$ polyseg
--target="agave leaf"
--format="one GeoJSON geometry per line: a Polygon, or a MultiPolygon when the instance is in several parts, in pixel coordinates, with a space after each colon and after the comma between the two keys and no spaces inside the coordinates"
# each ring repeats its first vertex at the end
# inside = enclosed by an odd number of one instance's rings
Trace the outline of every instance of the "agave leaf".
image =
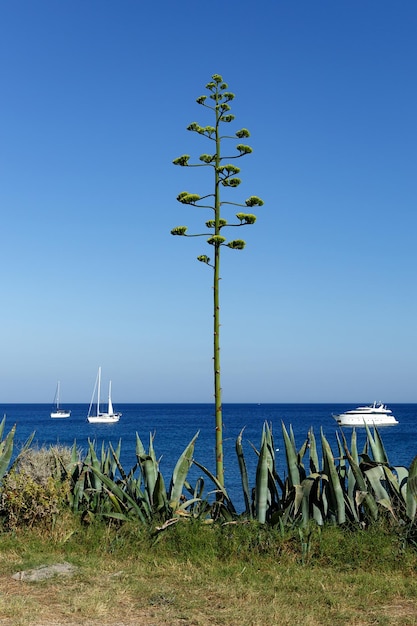
{"type": "MultiPolygon", "coordinates": [[[[34,431],[28,438],[16,457],[10,466],[9,471],[16,467],[20,459],[29,448],[32,442],[35,435],[34,431]]],[[[0,474],[0,480],[2,476],[0,474]]],[[[1,454],[0,452],[0,456],[1,458],[1,454]]]]}
{"type": "Polygon", "coordinates": [[[112,492],[108,492],[107,495],[109,499],[112,503],[116,512],[121,514],[123,513],[122,508],[120,502],[112,492]]]}
{"type": "Polygon", "coordinates": [[[388,510],[396,521],[397,517],[394,510],[393,504],[389,498],[381,498],[378,502],[379,505],[382,506],[388,510]]]}
{"type": "Polygon", "coordinates": [[[339,475],[344,485],[348,470],[344,453],[343,445],[340,439],[338,432],[336,430],[336,437],[339,454],[339,475]]]}
{"type": "Polygon", "coordinates": [[[200,498],[192,498],[190,499],[185,501],[181,503],[178,507],[176,511],[174,511],[174,516],[177,511],[185,511],[189,508],[193,506],[194,504],[203,502],[204,501],[200,498]]]}
{"type": "Polygon", "coordinates": [[[267,454],[267,461],[268,469],[273,476],[275,469],[275,460],[274,443],[272,433],[272,428],[265,422],[263,429],[263,440],[265,441],[267,454]]]}
{"type": "Polygon", "coordinates": [[[323,501],[321,495],[322,491],[320,488],[321,482],[328,482],[327,476],[322,475],[319,473],[312,473],[302,481],[303,495],[307,508],[305,513],[303,509],[303,517],[305,517],[307,521],[311,516],[319,525],[323,525],[324,521],[324,512],[323,501]]]}
{"type": "Polygon", "coordinates": [[[268,498],[268,455],[267,444],[264,438],[260,451],[256,472],[255,508],[256,507],[255,513],[257,521],[264,524],[266,521],[268,498]]]}
{"type": "Polygon", "coordinates": [[[154,505],[159,512],[165,511],[166,515],[171,515],[171,509],[168,502],[167,494],[163,477],[159,471],[156,482],[152,497],[154,505]]]}
{"type": "Polygon", "coordinates": [[[296,449],[296,445],[295,436],[293,430],[292,425],[291,423],[289,428],[290,432],[290,438],[292,445],[294,449],[295,451],[296,449]]]}
{"type": "MultiPolygon", "coordinates": [[[[355,461],[348,449],[346,440],[342,431],[342,434],[346,455],[356,481],[356,485],[355,489],[363,494],[363,497],[361,501],[365,503],[367,510],[372,518],[372,519],[376,520],[378,516],[378,508],[375,499],[368,491],[365,479],[358,464],[355,461]]],[[[358,502],[357,497],[357,492],[354,499],[358,502]]]]}
{"type": "Polygon", "coordinates": [[[189,485],[186,481],[185,485],[188,491],[193,495],[195,499],[201,499],[203,494],[204,490],[205,483],[203,478],[199,477],[196,482],[194,489],[192,491],[189,489],[189,485]]]}
{"type": "Polygon", "coordinates": [[[154,449],[153,443],[155,436],[155,434],[154,433],[150,433],[149,449],[148,453],[149,455],[156,464],[157,462],[156,455],[154,449]]]}
{"type": "Polygon", "coordinates": [[[109,445],[111,454],[110,467],[111,475],[115,477],[116,469],[117,469],[121,466],[120,462],[121,448],[121,439],[119,439],[118,444],[116,450],[114,450],[112,445],[111,444],[109,445]]]}
{"type": "Polygon", "coordinates": [[[146,454],[146,452],[142,442],[137,432],[136,434],[136,454],[137,458],[146,454]]]}
{"type": "MultiPolygon", "coordinates": [[[[16,429],[16,423],[10,431],[4,440],[0,445],[0,479],[1,481],[7,471],[11,458],[13,450],[13,441],[16,429]]],[[[2,422],[5,423],[5,418],[3,418],[2,422]]]]}
{"type": "Polygon", "coordinates": [[[385,463],[389,465],[388,455],[387,454],[381,437],[379,432],[377,428],[375,426],[374,430],[375,442],[376,447],[378,450],[378,458],[379,462],[385,463]]]}
{"type": "Polygon", "coordinates": [[[357,433],[355,427],[352,432],[351,439],[351,455],[358,466],[360,461],[359,457],[357,445],[357,433]]]}
{"type": "Polygon", "coordinates": [[[373,428],[374,436],[372,436],[371,432],[367,424],[365,423],[366,432],[369,443],[374,461],[381,463],[388,463],[387,456],[383,444],[376,427],[373,428]]]}
{"type": "Polygon", "coordinates": [[[89,439],[89,450],[91,469],[93,470],[97,470],[97,472],[93,471],[92,476],[90,473],[91,483],[93,488],[97,491],[102,490],[102,482],[99,477],[99,473],[102,474],[102,466],[97,456],[94,445],[89,439]]]}
{"type": "Polygon", "coordinates": [[[309,431],[309,435],[310,459],[310,470],[313,474],[319,471],[319,463],[316,442],[312,426],[309,431]]]}
{"type": "Polygon", "coordinates": [[[301,471],[300,472],[300,479],[302,480],[305,478],[306,474],[303,462],[304,456],[305,456],[307,451],[310,447],[310,443],[309,434],[307,434],[307,436],[297,454],[297,464],[301,471]]]}
{"type": "Polygon", "coordinates": [[[243,492],[245,505],[245,511],[246,515],[251,516],[250,496],[249,489],[249,485],[247,469],[245,460],[244,455],[242,443],[242,437],[244,429],[242,429],[237,438],[236,443],[236,451],[240,472],[243,492]]]}
{"type": "MultiPolygon", "coordinates": [[[[398,474],[394,474],[393,469],[385,465],[381,465],[383,470],[385,479],[385,483],[390,493],[396,498],[401,499],[402,495],[400,488],[399,479],[398,474]]],[[[405,501],[404,497],[403,499],[404,503],[405,501]]]]}
{"type": "Polygon", "coordinates": [[[212,504],[211,509],[211,515],[212,519],[216,520],[217,519],[221,519],[225,522],[233,522],[235,514],[234,508],[230,507],[228,503],[227,507],[225,502],[219,501],[217,500],[212,504]]]}
{"type": "Polygon", "coordinates": [[[389,496],[387,491],[383,485],[382,482],[385,478],[384,470],[383,470],[382,466],[378,465],[363,472],[365,476],[372,489],[375,499],[378,504],[381,500],[389,500],[389,496]]]}
{"type": "Polygon", "coordinates": [[[193,460],[195,442],[199,434],[199,430],[192,439],[179,458],[174,469],[171,479],[169,494],[169,499],[173,507],[178,506],[174,503],[178,503],[183,491],[185,481],[193,460]]]}
{"type": "Polygon", "coordinates": [[[275,448],[272,433],[272,428],[266,422],[264,426],[263,440],[266,445],[267,462],[268,472],[268,504],[271,514],[274,509],[279,507],[279,497],[276,480],[281,487],[282,482],[276,471],[275,460],[275,448]]]}
{"type": "Polygon", "coordinates": [[[407,484],[407,492],[406,499],[407,515],[410,520],[414,520],[416,515],[417,495],[417,455],[413,460],[410,466],[409,470],[409,474],[407,484]]]}
{"type": "Polygon", "coordinates": [[[6,414],[4,414],[2,421],[1,419],[0,428],[0,442],[3,438],[4,431],[5,427],[6,419],[6,414]]]}
{"type": "Polygon", "coordinates": [[[204,466],[194,459],[193,460],[193,464],[200,468],[210,479],[215,485],[217,490],[222,496],[229,510],[234,514],[236,513],[235,508],[228,494],[226,489],[210,471],[204,466]]]}
{"type": "Polygon", "coordinates": [[[396,473],[398,480],[398,484],[401,495],[404,502],[406,502],[407,492],[407,483],[409,475],[409,472],[407,468],[403,466],[395,466],[391,469],[396,473]]]}
{"type": "Polygon", "coordinates": [[[294,486],[294,493],[295,491],[294,500],[294,517],[296,518],[298,515],[301,507],[304,505],[304,509],[302,512],[302,520],[305,525],[308,521],[308,503],[304,496],[304,491],[303,486],[300,484],[294,486]]]}
{"type": "Polygon", "coordinates": [[[336,515],[337,521],[339,524],[343,524],[346,520],[346,514],[345,509],[344,496],[339,477],[334,462],[333,454],[329,444],[322,431],[321,432],[321,440],[324,459],[324,473],[329,477],[329,494],[331,507],[336,515]]]}
{"type": "Polygon", "coordinates": [[[149,516],[149,511],[147,507],[143,507],[117,485],[112,479],[105,475],[96,467],[92,467],[92,471],[97,475],[99,479],[105,486],[118,500],[123,511],[124,508],[125,514],[131,511],[137,515],[142,522],[145,522],[149,516]]]}
{"type": "Polygon", "coordinates": [[[113,448],[111,443],[109,444],[111,453],[113,458],[113,462],[112,475],[114,477],[116,473],[116,469],[119,471],[121,478],[124,483],[128,483],[133,476],[134,472],[137,468],[137,462],[134,467],[135,468],[132,472],[132,468],[127,476],[121,464],[120,459],[120,447],[121,439],[119,445],[116,451],[113,448]]]}
{"type": "Polygon", "coordinates": [[[301,483],[300,474],[299,469],[297,463],[297,455],[296,450],[294,444],[293,438],[294,437],[290,438],[285,427],[284,423],[282,421],[282,429],[285,447],[287,464],[288,474],[290,485],[290,487],[301,483]]]}
{"type": "Polygon", "coordinates": [[[155,487],[158,477],[158,469],[157,462],[151,456],[147,455],[145,457],[141,457],[141,464],[145,485],[146,490],[151,506],[153,505],[153,495],[155,487]]]}

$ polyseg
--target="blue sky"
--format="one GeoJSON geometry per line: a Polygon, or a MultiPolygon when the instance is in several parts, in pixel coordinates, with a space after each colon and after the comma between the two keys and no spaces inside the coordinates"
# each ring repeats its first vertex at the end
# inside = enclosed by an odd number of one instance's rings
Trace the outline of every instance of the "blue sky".
{"type": "Polygon", "coordinates": [[[242,185],[233,192],[236,203],[256,194],[264,200],[256,225],[238,231],[247,244],[245,251],[222,251],[221,338],[223,401],[228,402],[417,402],[416,177],[417,155],[417,5],[414,0],[314,0],[221,3],[217,0],[145,3],[138,0],[15,0],[0,2],[0,107],[1,309],[0,397],[3,402],[52,402],[58,378],[63,402],[89,402],[99,364],[105,379],[112,378],[114,402],[211,402],[213,398],[212,363],[212,294],[210,269],[196,261],[197,255],[210,252],[204,240],[171,237],[171,227],[186,224],[197,233],[209,215],[175,201],[180,190],[210,194],[211,172],[174,167],[171,160],[184,153],[197,157],[208,150],[207,140],[185,129],[190,122],[213,123],[196,101],[215,72],[221,74],[235,96],[232,110],[237,119],[231,130],[248,127],[253,154],[240,161],[242,185]]]}

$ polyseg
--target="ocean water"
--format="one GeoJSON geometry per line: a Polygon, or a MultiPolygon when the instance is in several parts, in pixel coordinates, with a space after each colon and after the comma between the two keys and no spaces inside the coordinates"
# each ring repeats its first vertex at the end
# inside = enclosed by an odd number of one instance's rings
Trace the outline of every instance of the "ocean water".
{"type": "MultiPolygon", "coordinates": [[[[123,413],[120,422],[113,424],[89,424],[86,419],[89,406],[83,404],[67,405],[71,410],[71,417],[64,419],[50,419],[51,406],[47,404],[0,404],[0,416],[6,415],[6,433],[16,424],[15,446],[14,453],[18,451],[31,434],[36,433],[32,445],[43,446],[58,444],[72,446],[75,441],[83,453],[87,451],[89,441],[93,441],[99,452],[103,443],[107,447],[110,442],[115,447],[121,439],[121,461],[126,472],[135,465],[136,432],[148,449],[150,434],[154,436],[154,447],[165,481],[168,485],[177,460],[194,435],[198,433],[194,454],[196,460],[215,473],[215,453],[214,404],[122,404],[116,403],[114,409],[123,413]]],[[[335,434],[339,429],[332,415],[367,403],[359,402],[351,405],[343,404],[223,404],[225,484],[228,491],[238,511],[243,510],[243,499],[235,448],[236,439],[243,428],[243,446],[249,474],[250,486],[254,486],[257,458],[254,448],[259,449],[264,422],[272,425],[278,471],[283,478],[286,470],[285,452],[281,426],[282,421],[288,430],[292,426],[298,449],[302,445],[311,426],[318,439],[322,429],[333,450],[337,454],[336,438],[335,434]]],[[[389,407],[399,422],[398,425],[379,429],[391,465],[404,465],[408,467],[417,453],[417,404],[390,404],[389,407]]],[[[203,473],[197,467],[192,467],[189,476],[191,484],[203,473]]],[[[360,449],[365,438],[365,430],[357,429],[360,449]]],[[[206,494],[214,488],[209,479],[205,478],[206,494]]],[[[349,441],[351,429],[344,428],[349,441]]]]}

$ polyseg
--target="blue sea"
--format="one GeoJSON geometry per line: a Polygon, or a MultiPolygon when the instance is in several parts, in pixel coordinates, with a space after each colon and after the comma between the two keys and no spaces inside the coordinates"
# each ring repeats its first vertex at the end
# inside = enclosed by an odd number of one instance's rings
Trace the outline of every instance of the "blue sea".
{"type": "MultiPolygon", "coordinates": [[[[214,404],[122,404],[116,403],[114,409],[123,413],[120,422],[113,424],[89,424],[86,419],[89,405],[79,404],[64,406],[71,409],[71,417],[64,419],[50,419],[51,406],[47,404],[0,404],[0,416],[6,415],[6,434],[16,423],[15,455],[31,434],[36,433],[32,445],[45,446],[57,444],[72,446],[75,440],[83,454],[87,451],[89,440],[94,442],[99,452],[103,443],[107,447],[110,441],[115,447],[121,439],[122,444],[121,461],[125,470],[130,470],[135,464],[136,432],[148,449],[150,434],[154,435],[154,449],[160,461],[160,469],[168,485],[177,460],[195,434],[199,433],[194,452],[194,458],[215,474],[215,447],[214,404]]],[[[258,450],[264,422],[272,424],[278,471],[283,478],[286,470],[285,454],[281,426],[282,421],[288,430],[292,426],[298,449],[302,445],[311,426],[318,439],[321,428],[336,455],[337,451],[335,432],[339,429],[331,413],[340,413],[367,403],[360,402],[353,404],[223,404],[225,484],[228,491],[238,511],[243,510],[243,499],[235,448],[236,439],[243,428],[243,443],[250,481],[250,486],[254,485],[257,458],[253,446],[258,450]]],[[[379,429],[391,465],[408,465],[417,454],[417,404],[390,404],[390,408],[400,424],[379,429]]],[[[191,484],[203,473],[196,467],[192,467],[189,477],[191,484]]],[[[365,430],[357,429],[360,449],[365,438],[365,430]]],[[[205,479],[207,493],[214,488],[209,479],[205,479]]],[[[344,429],[349,441],[351,429],[344,429]]]]}

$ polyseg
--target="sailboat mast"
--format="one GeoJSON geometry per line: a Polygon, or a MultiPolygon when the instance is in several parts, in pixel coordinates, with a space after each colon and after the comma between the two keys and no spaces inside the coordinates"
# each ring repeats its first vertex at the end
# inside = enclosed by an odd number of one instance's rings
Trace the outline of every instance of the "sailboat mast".
{"type": "Polygon", "coordinates": [[[57,390],[56,405],[57,411],[59,408],[60,390],[60,381],[58,381],[57,386],[57,390]]]}
{"type": "Polygon", "coordinates": [[[101,367],[99,367],[98,376],[98,387],[97,406],[97,416],[99,415],[100,409],[100,395],[101,377],[101,367]]]}

